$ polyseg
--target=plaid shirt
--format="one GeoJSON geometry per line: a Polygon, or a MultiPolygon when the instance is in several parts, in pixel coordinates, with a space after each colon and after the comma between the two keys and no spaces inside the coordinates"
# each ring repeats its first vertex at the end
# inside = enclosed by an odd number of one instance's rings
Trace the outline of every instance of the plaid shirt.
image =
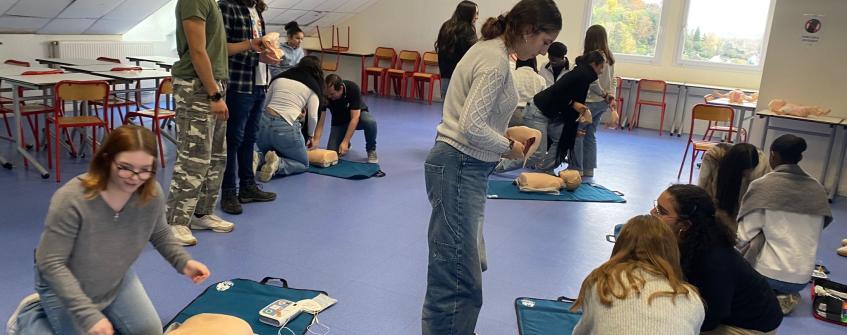
{"type": "MultiPolygon", "coordinates": [[[[222,0],[218,2],[222,14],[225,27],[227,43],[235,43],[245,41],[253,38],[253,26],[249,9],[248,7],[229,0],[222,0]]],[[[256,72],[259,61],[259,55],[251,51],[247,51],[229,56],[229,89],[239,93],[252,94],[255,81],[256,72]]],[[[265,29],[265,23],[260,12],[259,14],[262,30],[258,35],[263,37],[265,29]]]]}

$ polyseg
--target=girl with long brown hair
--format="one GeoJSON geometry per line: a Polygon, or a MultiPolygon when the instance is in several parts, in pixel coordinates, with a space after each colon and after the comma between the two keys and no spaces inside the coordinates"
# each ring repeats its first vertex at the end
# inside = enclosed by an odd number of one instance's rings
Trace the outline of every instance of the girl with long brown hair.
{"type": "Polygon", "coordinates": [[[438,55],[438,59],[439,71],[442,79],[440,84],[442,100],[445,99],[450,80],[455,69],[459,61],[477,40],[477,32],[475,24],[478,18],[478,5],[474,2],[465,0],[460,2],[457,6],[451,18],[444,22],[441,27],[436,41],[434,47],[438,55]]]}
{"type": "Polygon", "coordinates": [[[670,228],[652,216],[642,215],[629,220],[618,237],[609,260],[589,274],[582,284],[579,296],[572,309],[582,308],[583,316],[572,334],[675,334],[698,334],[705,312],[696,288],[684,281],[680,265],[679,252],[674,235],[670,228]]]}
{"type": "Polygon", "coordinates": [[[112,131],[92,159],[88,172],[72,179],[58,190],[51,199],[42,236],[36,251],[36,291],[50,327],[57,334],[162,334],[162,327],[160,319],[137,276],[130,268],[148,242],[179,272],[198,284],[208,278],[210,272],[205,265],[192,259],[174,237],[165,219],[165,197],[159,184],[155,179],[158,156],[155,135],[143,127],[128,125],[112,131]]]}

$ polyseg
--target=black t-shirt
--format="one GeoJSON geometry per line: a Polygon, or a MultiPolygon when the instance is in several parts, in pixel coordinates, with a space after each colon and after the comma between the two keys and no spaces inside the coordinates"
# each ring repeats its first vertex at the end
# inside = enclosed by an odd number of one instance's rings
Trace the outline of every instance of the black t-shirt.
{"type": "Polygon", "coordinates": [[[343,80],[343,84],[345,88],[344,92],[338,100],[329,100],[327,108],[328,108],[332,116],[331,126],[346,126],[351,121],[351,110],[361,110],[363,113],[369,109],[361,97],[361,91],[358,85],[351,81],[343,80]]]}
{"type": "Polygon", "coordinates": [[[708,331],[713,330],[721,324],[765,332],[776,329],[781,322],[783,317],[779,304],[773,291],[765,278],[760,274],[732,247],[714,249],[695,260],[691,271],[685,274],[686,279],[697,288],[706,305],[705,319],[700,331],[708,331]]]}

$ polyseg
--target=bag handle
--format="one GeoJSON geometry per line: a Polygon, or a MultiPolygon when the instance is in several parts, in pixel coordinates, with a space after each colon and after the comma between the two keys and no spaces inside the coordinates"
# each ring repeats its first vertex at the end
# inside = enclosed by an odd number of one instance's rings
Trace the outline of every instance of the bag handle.
{"type": "Polygon", "coordinates": [[[572,298],[564,296],[561,296],[556,299],[556,300],[560,302],[574,302],[577,300],[572,298]]]}
{"type": "Polygon", "coordinates": [[[274,277],[264,277],[260,282],[261,284],[266,285],[270,285],[272,284],[268,284],[272,281],[277,281],[281,283],[281,287],[286,288],[288,288],[288,284],[286,280],[282,278],[274,277]]]}

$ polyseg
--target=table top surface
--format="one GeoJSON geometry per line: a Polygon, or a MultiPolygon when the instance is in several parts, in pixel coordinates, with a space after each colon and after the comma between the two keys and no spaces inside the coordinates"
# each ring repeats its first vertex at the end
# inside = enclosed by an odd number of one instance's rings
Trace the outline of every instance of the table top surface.
{"type": "Polygon", "coordinates": [[[115,63],[103,61],[99,61],[94,59],[88,59],[66,58],[37,58],[36,61],[43,64],[68,65],[94,65],[111,64],[115,64],[115,63]]]}
{"type": "Polygon", "coordinates": [[[132,64],[123,63],[119,64],[111,64],[89,65],[60,65],[61,68],[67,69],[72,71],[83,72],[93,72],[110,71],[114,68],[136,68],[140,67],[142,71],[143,70],[155,70],[158,68],[147,66],[139,66],[132,64]]]}
{"type": "MultiPolygon", "coordinates": [[[[362,56],[369,57],[374,55],[373,51],[346,50],[348,51],[345,51],[339,52],[339,54],[349,56],[362,56]]],[[[337,53],[334,51],[324,51],[319,48],[304,48],[304,50],[311,52],[316,52],[337,53]]]]}
{"type": "Polygon", "coordinates": [[[735,103],[731,103],[728,98],[720,98],[716,99],[710,100],[708,102],[709,104],[724,105],[738,108],[747,109],[755,109],[757,105],[757,103],[753,102],[742,102],[741,104],[735,103]]]}
{"type": "Polygon", "coordinates": [[[108,78],[85,73],[79,73],[67,72],[60,74],[36,75],[0,75],[0,79],[16,85],[33,86],[45,87],[46,86],[51,86],[63,80],[85,81],[96,80],[103,80],[108,81],[108,78]]]}
{"type": "Polygon", "coordinates": [[[810,122],[820,123],[834,125],[843,125],[847,126],[847,120],[840,117],[828,116],[816,116],[802,117],[790,115],[783,115],[777,114],[769,110],[763,110],[756,113],[756,115],[760,116],[773,117],[798,120],[810,122]]]}
{"type": "Polygon", "coordinates": [[[128,80],[162,79],[171,76],[171,73],[166,71],[155,69],[148,69],[150,70],[130,71],[104,71],[90,72],[91,74],[104,77],[113,79],[128,80]]]}
{"type": "Polygon", "coordinates": [[[161,56],[128,56],[127,59],[131,61],[144,61],[158,63],[168,63],[172,64],[180,59],[175,57],[161,56]]]}
{"type": "Polygon", "coordinates": [[[30,71],[45,71],[56,70],[51,68],[41,67],[32,67],[10,66],[0,67],[0,75],[20,75],[25,72],[30,71]]]}

